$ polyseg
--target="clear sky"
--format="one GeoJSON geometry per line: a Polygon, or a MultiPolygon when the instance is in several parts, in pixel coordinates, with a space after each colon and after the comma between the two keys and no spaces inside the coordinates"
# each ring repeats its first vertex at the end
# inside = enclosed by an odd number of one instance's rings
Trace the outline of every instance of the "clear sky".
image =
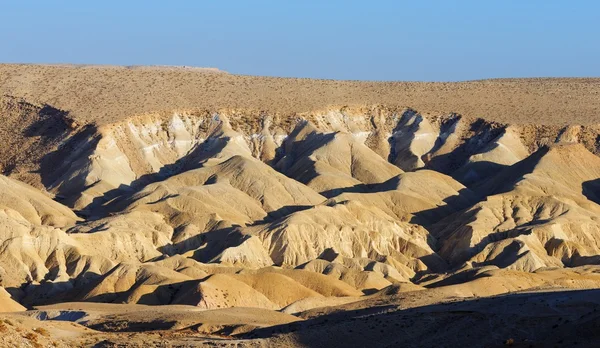
{"type": "Polygon", "coordinates": [[[105,64],[120,65],[180,65],[214,67],[237,74],[362,80],[404,80],[449,81],[502,77],[600,76],[600,0],[481,0],[473,1],[313,0],[260,0],[170,1],[106,0],[100,1],[0,0],[0,62],[105,64]]]}

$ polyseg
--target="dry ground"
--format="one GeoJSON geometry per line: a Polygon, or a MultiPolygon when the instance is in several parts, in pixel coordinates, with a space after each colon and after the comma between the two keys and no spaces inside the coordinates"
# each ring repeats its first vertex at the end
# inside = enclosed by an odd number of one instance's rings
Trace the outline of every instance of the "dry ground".
{"type": "Polygon", "coordinates": [[[481,117],[498,122],[560,125],[569,124],[591,124],[600,122],[600,78],[584,78],[497,79],[461,82],[364,82],[247,76],[218,73],[212,70],[182,68],[46,65],[2,64],[0,68],[0,94],[22,97],[32,102],[46,103],[69,112],[83,122],[111,123],[140,113],[202,108],[209,109],[232,108],[253,109],[286,115],[317,110],[332,106],[385,104],[390,107],[411,107],[421,112],[440,113],[456,112],[466,116],[481,117]]]}

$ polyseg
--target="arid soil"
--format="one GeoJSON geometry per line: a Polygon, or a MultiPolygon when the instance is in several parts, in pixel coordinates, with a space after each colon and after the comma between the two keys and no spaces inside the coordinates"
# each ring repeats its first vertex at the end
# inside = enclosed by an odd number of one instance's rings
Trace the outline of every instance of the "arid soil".
{"type": "Polygon", "coordinates": [[[31,102],[47,103],[61,110],[67,110],[84,123],[94,122],[102,124],[116,122],[132,116],[149,112],[171,112],[175,110],[207,109],[211,110],[224,108],[253,110],[287,116],[339,106],[385,105],[396,108],[411,107],[423,113],[457,113],[471,117],[482,117],[488,120],[506,123],[558,125],[573,124],[594,124],[600,122],[600,78],[586,78],[497,79],[461,82],[370,82],[323,80],[244,76],[218,72],[218,70],[152,67],[79,66],[3,64],[0,67],[0,94],[22,97],[31,102]]]}
{"type": "Polygon", "coordinates": [[[0,65],[0,169],[0,346],[35,347],[265,346],[347,347],[382,346],[598,346],[600,267],[600,79],[531,79],[436,83],[335,81],[236,76],[210,68],[0,65]]]}

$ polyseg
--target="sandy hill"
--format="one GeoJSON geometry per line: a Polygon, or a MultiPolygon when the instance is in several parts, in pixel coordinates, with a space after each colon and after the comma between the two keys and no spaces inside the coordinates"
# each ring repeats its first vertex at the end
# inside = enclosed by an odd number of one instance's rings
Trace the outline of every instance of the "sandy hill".
{"type": "Polygon", "coordinates": [[[502,267],[512,267],[531,271],[543,267],[571,266],[596,263],[599,254],[597,216],[600,211],[597,201],[597,179],[600,175],[600,159],[579,144],[558,144],[544,147],[525,159],[502,171],[475,189],[486,195],[485,199],[465,211],[448,217],[436,226],[434,234],[444,242],[439,251],[454,263],[459,263],[471,257],[472,264],[492,264],[502,267]]]}
{"type": "Polygon", "coordinates": [[[0,288],[0,311],[3,312],[15,312],[24,311],[26,307],[24,307],[17,302],[12,299],[9,293],[8,294],[4,288],[0,288]]]}

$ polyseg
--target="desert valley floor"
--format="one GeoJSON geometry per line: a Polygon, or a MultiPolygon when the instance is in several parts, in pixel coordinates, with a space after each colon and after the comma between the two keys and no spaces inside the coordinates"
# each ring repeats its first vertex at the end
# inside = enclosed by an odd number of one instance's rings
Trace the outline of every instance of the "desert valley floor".
{"type": "Polygon", "coordinates": [[[3,65],[0,73],[0,346],[47,347],[225,346],[254,347],[287,346],[325,347],[406,346],[600,346],[600,79],[509,79],[448,83],[340,81],[239,76],[212,69],[157,67],[3,65]]]}

